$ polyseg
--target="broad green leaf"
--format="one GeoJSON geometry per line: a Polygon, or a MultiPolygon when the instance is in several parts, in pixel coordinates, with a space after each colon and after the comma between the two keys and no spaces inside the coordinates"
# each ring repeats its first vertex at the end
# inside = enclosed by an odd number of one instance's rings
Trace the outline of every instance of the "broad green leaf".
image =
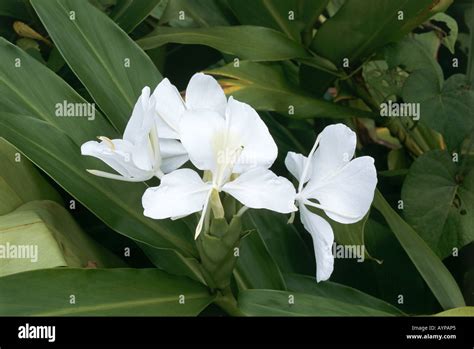
{"type": "Polygon", "coordinates": [[[314,268],[315,263],[313,253],[307,246],[296,228],[292,225],[287,223],[287,217],[273,212],[262,210],[249,211],[243,216],[244,226],[245,230],[257,229],[264,243],[270,254],[277,264],[282,273],[295,273],[315,275],[314,268]]]}
{"type": "Polygon", "coordinates": [[[383,60],[374,60],[364,64],[362,72],[364,80],[371,95],[378,104],[380,104],[388,100],[396,100],[396,96],[401,96],[403,85],[409,74],[398,67],[389,68],[387,62],[383,60]]]}
{"type": "Polygon", "coordinates": [[[130,32],[148,16],[152,11],[162,0],[149,0],[145,2],[141,0],[118,0],[111,14],[112,19],[126,32],[130,32]]]}
{"type": "Polygon", "coordinates": [[[453,277],[441,261],[418,235],[393,209],[383,197],[377,189],[376,191],[373,205],[384,217],[387,223],[408,255],[439,302],[443,309],[448,309],[465,306],[465,303],[461,292],[453,277]]]}
{"type": "Polygon", "coordinates": [[[144,38],[137,41],[140,46],[146,50],[156,48],[168,43],[195,44],[210,46],[224,53],[234,55],[241,60],[262,61],[279,61],[297,58],[310,57],[309,53],[299,44],[286,37],[281,33],[275,30],[263,27],[251,26],[232,26],[230,27],[192,28],[181,28],[157,27],[151,34],[144,38]]]}
{"type": "Polygon", "coordinates": [[[64,207],[52,201],[33,201],[20,207],[16,210],[0,217],[0,244],[4,249],[4,255],[0,260],[0,276],[32,270],[66,266],[73,267],[100,267],[98,268],[121,266],[126,264],[96,243],[83,232],[64,207]],[[21,251],[24,247],[30,255],[21,256],[21,251]],[[17,253],[16,257],[11,253],[17,253]]]}
{"type": "Polygon", "coordinates": [[[0,199],[0,215],[8,213],[22,205],[30,201],[37,200],[53,200],[59,203],[62,202],[61,197],[41,175],[29,160],[21,155],[14,147],[9,144],[4,139],[0,138],[0,199]]]}
{"type": "Polygon", "coordinates": [[[101,109],[118,131],[123,131],[130,116],[133,107],[143,87],[148,86],[153,89],[161,79],[161,75],[147,55],[107,16],[86,1],[78,0],[32,0],[32,4],[51,37],[70,67],[82,82],[101,109]]]}
{"type": "Polygon", "coordinates": [[[402,311],[390,304],[358,290],[344,285],[328,281],[317,283],[314,277],[295,274],[285,274],[284,277],[289,291],[305,293],[330,299],[352,304],[353,305],[366,307],[396,315],[405,315],[402,311]]]}
{"type": "Polygon", "coordinates": [[[204,286],[186,278],[171,275],[155,269],[79,269],[60,268],[26,272],[0,278],[0,287],[2,294],[0,301],[0,315],[5,316],[196,316],[208,305],[212,302],[213,298],[204,286]],[[69,296],[74,294],[76,303],[70,305],[69,296]],[[184,302],[180,302],[180,297],[184,295],[184,302]]]}
{"type": "Polygon", "coordinates": [[[285,290],[286,286],[283,278],[278,266],[268,250],[258,231],[253,230],[242,239],[240,243],[239,254],[236,267],[233,274],[239,288],[244,289],[252,288],[255,289],[276,289],[285,290]]]}
{"type": "Polygon", "coordinates": [[[381,310],[372,308],[362,305],[355,305],[349,300],[343,301],[322,296],[299,292],[268,290],[246,290],[239,293],[238,303],[241,311],[248,316],[388,316],[401,315],[381,310]]]}
{"type": "Polygon", "coordinates": [[[473,317],[474,315],[474,307],[470,306],[466,307],[463,307],[451,309],[434,315],[434,316],[445,317],[453,316],[458,317],[473,317]]]}
{"type": "Polygon", "coordinates": [[[442,134],[445,139],[449,149],[456,149],[474,127],[474,120],[472,112],[474,105],[474,91],[468,85],[466,75],[458,74],[452,76],[445,81],[441,88],[437,82],[437,79],[431,70],[418,70],[411,74],[404,86],[402,95],[405,102],[412,103],[420,103],[420,120],[427,125],[442,134]]]}
{"type": "Polygon", "coordinates": [[[160,19],[160,23],[167,23],[173,27],[209,27],[230,25],[228,13],[223,5],[221,0],[169,0],[166,8],[160,19]]]}
{"type": "Polygon", "coordinates": [[[455,46],[457,39],[459,30],[458,25],[455,19],[448,15],[444,13],[438,13],[430,19],[432,21],[445,23],[448,28],[449,32],[444,34],[442,39],[442,43],[448,48],[452,55],[455,53],[455,46]]]}
{"type": "Polygon", "coordinates": [[[34,59],[4,40],[0,40],[0,51],[6,64],[0,66],[0,103],[2,109],[0,116],[0,137],[4,137],[57,182],[61,186],[113,229],[120,233],[138,241],[161,248],[174,248],[188,257],[196,255],[192,234],[182,222],[154,221],[143,216],[141,197],[147,186],[142,183],[129,183],[103,179],[89,174],[85,170],[89,168],[101,168],[101,161],[80,155],[80,145],[86,141],[94,139],[97,135],[104,135],[115,139],[116,133],[99,112],[95,112],[95,118],[55,116],[55,104],[64,102],[82,104],[86,102],[60,78],[34,59]],[[21,66],[15,69],[15,62],[21,62],[21,66]]]}
{"type": "Polygon", "coordinates": [[[262,26],[272,28],[280,31],[290,38],[299,42],[301,41],[301,32],[314,24],[318,17],[323,11],[329,0],[228,0],[229,4],[241,24],[262,26]]]}
{"type": "Polygon", "coordinates": [[[374,118],[375,114],[357,109],[354,109],[342,106],[320,99],[318,99],[306,93],[288,81],[281,66],[277,64],[267,64],[242,61],[237,68],[232,64],[206,71],[210,74],[225,77],[221,83],[227,95],[232,95],[237,99],[252,105],[256,110],[275,111],[292,117],[305,118],[321,117],[339,119],[353,117],[363,117],[374,118]]]}
{"type": "Polygon", "coordinates": [[[462,174],[460,166],[454,162],[452,157],[447,151],[430,151],[417,158],[411,167],[402,188],[402,197],[404,204],[404,215],[406,219],[439,257],[444,258],[452,254],[454,248],[460,249],[474,240],[474,171],[471,167],[467,167],[467,173],[462,174]]]}
{"type": "MultiPolygon", "coordinates": [[[[398,40],[422,23],[435,13],[437,9],[431,9],[434,0],[420,0],[416,1],[406,0],[347,0],[334,16],[325,21],[314,37],[310,47],[319,56],[329,59],[338,67],[344,67],[344,59],[350,65],[346,68],[352,71],[358,68],[362,62],[387,44],[398,40]],[[402,13],[403,18],[399,17],[402,13]]],[[[303,86],[318,94],[323,94],[336,77],[304,65],[300,75],[303,86]]]]}

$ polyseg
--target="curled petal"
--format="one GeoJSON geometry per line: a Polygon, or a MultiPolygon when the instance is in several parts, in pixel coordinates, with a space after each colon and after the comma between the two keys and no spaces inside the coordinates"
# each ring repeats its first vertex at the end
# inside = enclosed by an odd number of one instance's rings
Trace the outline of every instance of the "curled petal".
{"type": "Polygon", "coordinates": [[[123,139],[132,143],[138,142],[142,139],[144,134],[148,134],[150,130],[153,125],[154,115],[155,102],[154,98],[150,97],[150,87],[144,87],[141,95],[137,101],[133,109],[132,114],[128,122],[124,132],[123,139]]]}
{"type": "Polygon", "coordinates": [[[311,168],[311,164],[307,164],[310,166],[306,174],[305,179],[302,180],[302,176],[304,167],[308,158],[300,154],[292,152],[288,152],[288,153],[285,159],[285,164],[289,172],[299,181],[303,181],[304,184],[309,180],[312,169],[311,168]]]}
{"type": "Polygon", "coordinates": [[[334,235],[331,226],[326,220],[310,211],[302,204],[300,207],[300,215],[301,221],[306,230],[310,233],[312,237],[316,262],[316,278],[318,282],[328,280],[332,273],[334,266],[334,258],[332,252],[332,248],[334,241],[334,235]]]}
{"type": "Polygon", "coordinates": [[[158,219],[162,219],[188,215],[202,210],[205,204],[208,193],[212,188],[209,184],[204,183],[195,171],[188,169],[179,169],[163,176],[159,187],[148,188],[145,192],[142,198],[142,204],[144,208],[144,215],[151,218],[158,219]]]}

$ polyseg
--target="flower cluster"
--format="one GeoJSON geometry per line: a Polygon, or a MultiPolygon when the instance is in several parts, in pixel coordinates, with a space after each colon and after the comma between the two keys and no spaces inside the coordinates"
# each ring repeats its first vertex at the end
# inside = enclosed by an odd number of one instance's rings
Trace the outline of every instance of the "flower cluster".
{"type": "Polygon", "coordinates": [[[199,236],[211,211],[214,217],[223,218],[225,213],[221,200],[221,193],[232,196],[241,204],[244,212],[247,208],[272,210],[283,214],[294,213],[299,210],[302,224],[312,236],[317,264],[317,281],[328,280],[333,270],[333,257],[331,249],[334,239],[331,225],[314,210],[323,210],[326,216],[339,223],[348,224],[361,220],[369,210],[372,201],[377,180],[373,159],[369,156],[353,159],[356,146],[356,134],[342,123],[326,127],[318,137],[308,157],[291,152],[287,155],[285,163],[289,171],[299,182],[297,191],[288,179],[278,176],[269,169],[277,158],[278,149],[267,127],[252,107],[231,97],[227,99],[217,80],[199,72],[192,77],[187,87],[184,100],[176,88],[165,78],[152,93],[148,87],[144,88],[133,110],[122,139],[99,138],[100,142],[92,141],[83,144],[81,148],[82,154],[97,157],[117,172],[116,174],[95,170],[87,170],[92,174],[113,179],[136,182],[145,181],[157,176],[161,181],[160,185],[146,189],[142,199],[145,216],[155,219],[178,219],[200,211],[200,218],[195,231],[195,239],[199,236]],[[181,168],[189,160],[192,166],[181,168]],[[196,170],[203,171],[201,176],[196,170]]]}

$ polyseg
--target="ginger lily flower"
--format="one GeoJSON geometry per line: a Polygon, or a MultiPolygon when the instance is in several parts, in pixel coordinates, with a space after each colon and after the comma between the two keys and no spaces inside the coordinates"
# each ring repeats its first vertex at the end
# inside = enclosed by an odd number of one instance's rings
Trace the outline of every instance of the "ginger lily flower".
{"type": "Polygon", "coordinates": [[[153,96],[156,101],[156,107],[158,132],[159,138],[176,139],[180,139],[179,125],[184,112],[187,111],[213,111],[222,115],[224,114],[226,108],[227,100],[222,89],[216,80],[211,76],[196,72],[190,80],[186,89],[186,95],[184,100],[175,86],[171,84],[167,78],[163,79],[153,92],[153,96]]]}
{"type": "Polygon", "coordinates": [[[253,108],[246,104],[237,101],[230,97],[224,114],[209,110],[187,111],[183,114],[179,129],[182,142],[190,157],[191,162],[199,169],[205,171],[204,180],[192,169],[180,169],[163,176],[160,186],[147,189],[142,199],[144,215],[156,219],[170,218],[174,219],[202,211],[201,217],[195,232],[195,239],[200,235],[210,202],[219,201],[218,192],[226,192],[248,207],[257,209],[264,208],[282,213],[288,213],[296,210],[294,203],[296,192],[291,183],[286,179],[276,175],[268,169],[277,158],[277,147],[266,126],[253,108]]]}
{"type": "Polygon", "coordinates": [[[187,154],[182,145],[179,141],[170,139],[159,139],[155,117],[155,98],[150,96],[150,89],[145,87],[134,108],[130,119],[124,131],[123,139],[110,139],[106,137],[98,137],[101,142],[91,141],[84,143],[81,147],[81,154],[96,157],[104,162],[119,174],[115,174],[97,170],[86,170],[92,174],[102,177],[131,182],[139,182],[148,180],[155,176],[162,177],[166,173],[176,169],[188,160],[187,154]]]}
{"type": "Polygon", "coordinates": [[[328,217],[339,223],[348,224],[354,223],[362,219],[368,211],[373,200],[377,179],[373,158],[366,156],[353,159],[356,147],[356,134],[342,123],[326,127],[318,137],[311,152],[307,158],[300,154],[289,152],[285,160],[285,164],[290,172],[299,182],[296,198],[296,203],[299,208],[301,221],[306,230],[311,234],[313,242],[317,268],[316,281],[326,280],[332,275],[334,259],[332,252],[332,247],[334,240],[333,230],[328,222],[323,218],[311,211],[307,207],[311,207],[323,210],[328,217]]]}

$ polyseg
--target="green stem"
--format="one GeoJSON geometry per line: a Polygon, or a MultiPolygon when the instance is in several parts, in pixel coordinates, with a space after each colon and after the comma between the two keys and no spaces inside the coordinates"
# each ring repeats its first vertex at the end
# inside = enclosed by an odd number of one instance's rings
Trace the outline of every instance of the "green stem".
{"type": "Polygon", "coordinates": [[[221,291],[221,295],[218,296],[214,301],[216,305],[217,305],[229,315],[232,316],[245,316],[245,314],[239,309],[237,301],[234,296],[229,286],[227,288],[221,291]]]}

